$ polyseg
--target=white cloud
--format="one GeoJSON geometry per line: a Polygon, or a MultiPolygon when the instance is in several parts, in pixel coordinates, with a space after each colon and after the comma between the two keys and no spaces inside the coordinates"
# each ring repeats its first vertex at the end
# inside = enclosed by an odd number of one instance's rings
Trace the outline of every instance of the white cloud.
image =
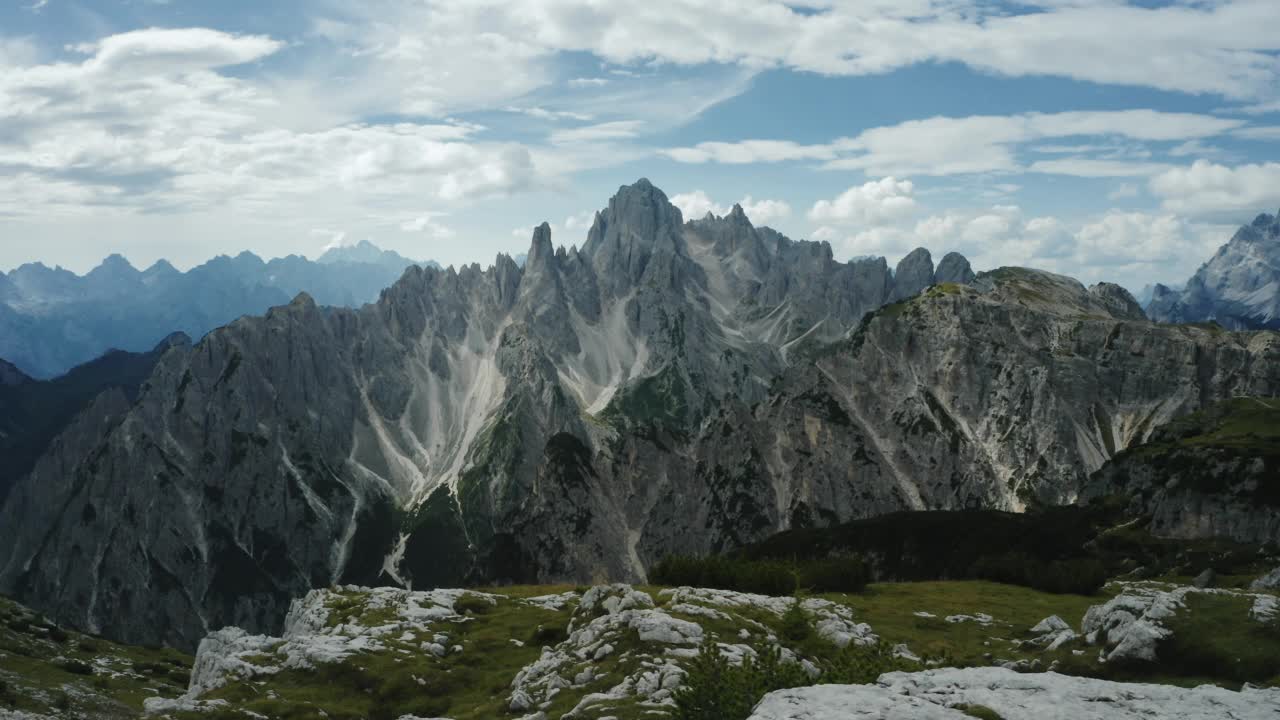
{"type": "MultiPolygon", "coordinates": [[[[682,216],[686,221],[701,219],[709,213],[718,216],[726,216],[733,208],[715,203],[704,190],[695,190],[690,192],[673,195],[670,199],[671,203],[681,210],[682,216]]],[[[754,226],[763,226],[790,216],[792,212],[791,206],[783,200],[767,199],[756,200],[748,194],[738,203],[754,226]]]]}
{"type": "Polygon", "coordinates": [[[701,219],[709,213],[719,216],[727,215],[728,209],[715,203],[704,190],[696,190],[689,192],[672,195],[669,199],[672,204],[680,210],[683,218],[687,221],[701,219]]]}
{"type": "Polygon", "coordinates": [[[1241,128],[1231,133],[1238,137],[1250,140],[1263,141],[1280,141],[1280,126],[1257,126],[1253,127],[1241,128]]]}
{"type": "Polygon", "coordinates": [[[441,216],[441,213],[426,213],[403,221],[400,225],[401,230],[408,233],[420,233],[432,239],[449,239],[457,235],[452,229],[445,225],[436,221],[435,218],[441,216]]]}
{"type": "Polygon", "coordinates": [[[1140,189],[1137,185],[1130,183],[1123,183],[1108,194],[1107,198],[1114,201],[1138,197],[1141,193],[1140,189]]]}
{"type": "Polygon", "coordinates": [[[913,197],[914,185],[910,180],[898,180],[891,176],[850,188],[832,200],[821,200],[815,203],[808,213],[809,219],[815,223],[871,226],[884,225],[910,216],[916,211],[916,203],[913,197]]]}
{"type": "Polygon", "coordinates": [[[507,112],[522,114],[544,120],[573,120],[583,122],[590,122],[594,117],[590,115],[571,111],[553,110],[536,106],[526,107],[508,106],[503,109],[507,112]]]}
{"type": "Polygon", "coordinates": [[[331,250],[352,246],[356,243],[348,239],[346,231],[318,228],[308,231],[310,235],[328,239],[321,248],[320,253],[322,254],[331,250]]]}
{"type": "Polygon", "coordinates": [[[755,200],[749,194],[739,203],[747,216],[755,226],[767,225],[778,220],[785,219],[791,215],[792,209],[790,205],[784,201],[767,199],[755,200]]]}
{"type": "Polygon", "coordinates": [[[1199,159],[1190,166],[1171,169],[1152,178],[1149,184],[1150,192],[1162,200],[1162,208],[1173,212],[1190,215],[1209,215],[1223,213],[1254,213],[1280,205],[1280,163],[1249,164],[1231,167],[1199,159]]]}
{"type": "Polygon", "coordinates": [[[0,213],[47,216],[84,210],[76,205],[122,210],[188,209],[232,205],[251,211],[291,201],[305,203],[327,191],[341,191],[386,203],[390,197],[414,204],[427,194],[450,201],[519,191],[533,184],[537,171],[529,150],[516,144],[474,141],[479,128],[462,123],[343,124],[314,130],[298,130],[276,121],[280,101],[255,81],[220,73],[217,68],[262,58],[282,47],[278,41],[258,36],[236,36],[208,30],[143,30],[112,36],[78,49],[94,53],[82,62],[0,68],[0,115],[9,125],[9,135],[0,147],[0,162],[27,178],[37,196],[47,188],[47,199],[24,203],[15,195],[0,196],[0,213]],[[56,187],[71,180],[82,189],[73,196],[56,187]]]}
{"type": "Polygon", "coordinates": [[[568,81],[568,85],[575,88],[598,87],[608,84],[609,78],[593,77],[581,77],[579,78],[573,78],[568,81]]]}
{"type": "Polygon", "coordinates": [[[623,121],[613,121],[553,132],[550,137],[552,144],[567,144],[600,142],[631,139],[637,135],[644,124],[642,121],[630,120],[623,121]]]}
{"type": "Polygon", "coordinates": [[[1230,235],[1231,227],[1190,223],[1172,214],[1113,211],[1076,221],[1050,216],[1026,217],[1021,208],[1011,205],[998,205],[983,209],[949,210],[923,218],[914,224],[900,223],[868,228],[844,236],[827,225],[817,230],[812,238],[831,241],[842,257],[878,255],[895,260],[916,247],[930,248],[936,262],[942,253],[956,250],[964,254],[977,270],[1006,266],[1028,266],[1070,275],[1088,283],[1106,280],[1137,288],[1153,280],[1185,278],[1230,235]]]}
{"type": "Polygon", "coordinates": [[[165,29],[152,28],[116,34],[96,42],[77,45],[74,50],[91,56],[82,69],[88,73],[109,73],[125,71],[147,75],[178,75],[201,70],[238,65],[261,59],[278,51],[284,44],[264,35],[235,35],[205,28],[165,29]]]}
{"type": "Polygon", "coordinates": [[[698,164],[710,162],[729,164],[767,163],[807,159],[833,159],[836,154],[835,149],[828,145],[803,145],[790,141],[768,140],[747,140],[733,143],[723,142],[703,142],[693,147],[664,149],[661,153],[680,162],[698,164]]]}
{"type": "Polygon", "coordinates": [[[595,211],[585,211],[566,217],[563,225],[564,229],[571,232],[589,229],[594,222],[595,215],[595,211]]]}
{"type": "MultiPolygon", "coordinates": [[[[857,169],[873,176],[945,175],[1025,170],[1014,152],[1020,145],[1049,139],[1080,137],[1115,137],[1138,141],[1159,142],[1213,137],[1243,126],[1242,120],[1206,115],[1141,110],[1041,113],[1000,116],[934,117],[868,129],[856,136],[816,145],[805,145],[783,140],[748,140],[737,142],[705,142],[691,147],[662,150],[669,158],[688,163],[716,162],[734,164],[814,160],[823,161],[826,169],[857,169]]],[[[1150,154],[1143,151],[1124,150],[1118,156],[1113,146],[1093,145],[1061,146],[1041,145],[1031,149],[1041,152],[1107,151],[1107,156],[1037,161],[1030,166],[1033,171],[1095,177],[1151,174],[1165,168],[1155,164],[1133,162],[1129,157],[1150,154]]]]}
{"type": "MultiPolygon", "coordinates": [[[[384,22],[399,31],[449,39],[489,40],[489,63],[500,66],[512,58],[540,59],[550,52],[588,52],[618,67],[655,62],[675,65],[730,64],[756,69],[781,67],[830,75],[871,75],[925,62],[956,62],[1007,76],[1053,75],[1100,83],[1144,86],[1190,93],[1214,93],[1234,98],[1264,97],[1274,89],[1280,69],[1273,53],[1280,45],[1273,31],[1274,5],[1270,0],[1221,0],[1214,3],[1140,7],[1118,2],[1051,2],[1015,15],[1005,5],[974,0],[866,0],[862,2],[819,2],[803,8],[778,0],[744,0],[730,4],[713,0],[681,0],[678,4],[586,3],[576,0],[474,0],[464,3],[373,3],[369,12],[393,16],[384,22]]],[[[466,56],[485,59],[485,53],[472,51],[466,56]]]]}
{"type": "Polygon", "coordinates": [[[1124,161],[1077,157],[1058,160],[1036,161],[1027,168],[1030,172],[1092,178],[1127,177],[1137,177],[1154,175],[1170,168],[1169,164],[1124,161]]]}

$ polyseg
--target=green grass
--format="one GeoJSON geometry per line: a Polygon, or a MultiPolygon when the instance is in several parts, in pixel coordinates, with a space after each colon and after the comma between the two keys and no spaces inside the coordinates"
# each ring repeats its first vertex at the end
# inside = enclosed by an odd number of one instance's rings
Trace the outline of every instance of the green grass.
{"type": "Polygon", "coordinates": [[[875,632],[891,644],[905,643],[916,653],[923,656],[948,658],[958,666],[985,665],[992,663],[986,655],[1009,660],[1043,658],[1042,648],[1024,649],[1017,647],[1016,642],[1029,637],[1029,629],[1049,615],[1058,615],[1078,630],[1085,611],[1092,605],[1105,602],[1106,596],[1084,596],[1046,593],[1018,586],[981,581],[939,581],[935,582],[874,583],[863,593],[852,595],[831,594],[820,596],[845,604],[854,609],[856,618],[871,625],[875,632]],[[973,615],[986,612],[996,620],[991,626],[984,626],[974,622],[947,623],[944,618],[950,615],[973,615]],[[929,612],[937,617],[925,618],[914,615],[918,611],[929,612]]]}
{"type": "MultiPolygon", "coordinates": [[[[392,637],[384,638],[388,651],[359,654],[336,664],[322,666],[315,671],[288,671],[266,678],[266,686],[275,693],[271,698],[254,682],[235,682],[204,697],[227,699],[234,707],[285,720],[317,717],[321,709],[331,718],[397,718],[405,714],[471,720],[505,716],[511,680],[521,668],[537,659],[542,647],[533,642],[535,628],[567,625],[570,610],[549,611],[509,599],[500,599],[496,608],[483,599],[471,595],[463,601],[466,620],[434,623],[431,631],[449,635],[448,646],[461,645],[464,649],[439,658],[419,647],[425,636],[406,643],[392,637]],[[512,643],[512,638],[526,641],[522,648],[512,643]]],[[[359,593],[344,593],[329,607],[343,618],[359,619],[361,625],[386,624],[385,609],[367,610],[359,593]]],[[[565,591],[555,587],[512,588],[514,598],[565,591]]],[[[330,626],[338,624],[331,615],[330,626]]]]}
{"type": "Polygon", "coordinates": [[[1191,594],[1186,599],[1186,610],[1179,613],[1166,624],[1173,633],[1158,646],[1157,653],[1163,670],[1191,676],[1207,676],[1226,679],[1238,684],[1246,682],[1280,686],[1280,621],[1273,620],[1266,624],[1246,620],[1252,603],[1247,597],[1209,594],[1191,594]]]}
{"type": "MultiPolygon", "coordinates": [[[[1024,587],[977,580],[874,583],[859,593],[830,593],[814,596],[851,607],[855,621],[868,623],[887,646],[906,644],[917,655],[956,667],[989,665],[1003,661],[1039,660],[1045,670],[1056,661],[1060,672],[1119,680],[1194,685],[1208,682],[1236,688],[1242,683],[1279,684],[1280,626],[1248,621],[1249,600],[1237,596],[1191,595],[1187,610],[1170,621],[1174,639],[1159,647],[1160,664],[1146,667],[1099,664],[1097,649],[1077,640],[1051,653],[1032,643],[1031,627],[1049,615],[1058,615],[1078,631],[1087,608],[1106,601],[1114,588],[1094,596],[1052,594],[1024,587]],[[945,622],[946,615],[992,615],[993,623],[945,622]]],[[[576,602],[554,612],[521,601],[534,596],[586,590],[581,587],[527,585],[486,590],[501,597],[495,606],[478,596],[463,596],[461,618],[438,621],[411,642],[399,641],[399,631],[382,638],[387,650],[355,655],[342,662],[229,683],[202,698],[228,700],[232,709],[176,716],[181,720],[244,718],[243,710],[282,720],[327,717],[337,720],[396,718],[406,714],[467,720],[513,717],[507,706],[514,676],[541,655],[543,646],[564,641],[576,602]],[[450,652],[439,658],[419,646],[434,633],[447,633],[450,652]]],[[[156,694],[172,698],[184,690],[191,659],[173,651],[125,647],[69,632],[61,644],[44,638],[40,619],[11,602],[0,600],[0,707],[48,712],[67,702],[67,717],[137,718],[143,699],[156,694]],[[104,656],[125,673],[116,679],[67,671],[73,662],[87,663],[104,656]]],[[[678,613],[673,616],[698,623],[715,642],[740,643],[743,628],[758,640],[766,629],[789,648],[824,667],[840,661],[840,652],[814,632],[799,632],[796,613],[781,617],[762,607],[722,608],[728,619],[678,613]]],[[[584,660],[563,671],[570,677],[590,664],[598,676],[584,687],[566,688],[551,700],[548,717],[560,717],[590,693],[602,693],[643,670],[644,660],[662,654],[663,646],[642,643],[632,630],[615,642],[615,651],[600,661],[584,660]]],[[[330,627],[351,621],[367,627],[396,623],[395,610],[369,607],[365,593],[337,591],[329,601],[330,627]]],[[[595,704],[582,718],[613,716],[623,720],[658,717],[631,698],[595,704]]],[[[987,708],[971,706],[963,710],[975,718],[999,718],[987,708]]],[[[660,586],[638,586],[661,606],[660,586]]],[[[268,653],[261,664],[279,660],[268,653]]]]}
{"type": "Polygon", "coordinates": [[[130,718],[139,716],[145,697],[176,697],[186,690],[193,658],[174,650],[121,645],[57,627],[30,610],[6,598],[0,600],[0,710],[19,710],[50,714],[60,717],[130,718]]]}

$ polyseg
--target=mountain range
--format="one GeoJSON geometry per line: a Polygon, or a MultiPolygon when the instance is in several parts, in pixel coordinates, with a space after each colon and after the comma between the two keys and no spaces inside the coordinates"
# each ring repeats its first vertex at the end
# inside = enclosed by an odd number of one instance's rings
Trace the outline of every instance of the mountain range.
{"type": "Polygon", "coordinates": [[[248,251],[235,257],[221,256],[183,273],[163,260],[142,271],[135,268],[123,257],[113,254],[84,276],[34,262],[0,274],[0,356],[26,374],[39,379],[53,378],[112,349],[144,353],[174,331],[196,338],[243,315],[261,314],[274,305],[284,304],[304,288],[322,304],[353,307],[376,300],[379,293],[402,275],[405,269],[418,263],[364,241],[354,246],[334,248],[315,261],[296,255],[265,261],[248,251]]]}
{"type": "Polygon", "coordinates": [[[73,420],[0,508],[0,589],[74,627],[129,641],[190,648],[211,629],[233,624],[254,632],[278,629],[292,598],[337,582],[432,587],[466,582],[638,580],[663,556],[727,551],[789,528],[825,526],[900,510],[982,508],[1010,510],[1076,502],[1097,470],[1171,420],[1230,397],[1280,395],[1280,334],[1151,323],[1127,290],[1019,267],[975,274],[962,256],[915,250],[891,270],[882,257],[836,262],[826,243],[795,241],[750,222],[742,209],[687,222],[661,191],[645,180],[621,189],[597,215],[583,247],[556,248],[547,224],[536,228],[524,267],[502,254],[491,267],[411,268],[372,305],[322,309],[310,294],[165,351],[134,401],[107,392],[73,420]]]}
{"type": "Polygon", "coordinates": [[[1215,322],[1227,329],[1280,329],[1280,215],[1261,214],[1250,224],[1242,227],[1187,282],[1180,291],[1158,284],[1153,287],[1146,310],[1154,321],[1174,323],[1215,322]]]}

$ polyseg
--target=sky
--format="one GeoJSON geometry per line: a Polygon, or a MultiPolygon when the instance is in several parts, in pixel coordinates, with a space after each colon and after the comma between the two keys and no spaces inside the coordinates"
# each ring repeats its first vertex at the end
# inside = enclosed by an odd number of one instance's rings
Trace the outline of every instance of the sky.
{"type": "Polygon", "coordinates": [[[837,258],[879,254],[894,262],[914,247],[964,252],[978,269],[1021,264],[1130,286],[1185,280],[1241,224],[1280,207],[1280,6],[1277,0],[650,0],[641,3],[567,0],[10,0],[0,5],[0,271],[34,260],[84,273],[113,252],[142,268],[164,257],[183,269],[221,253],[318,256],[325,248],[365,240],[414,258],[458,265],[526,251],[535,224],[550,221],[556,245],[582,245],[594,214],[620,186],[647,176],[691,219],[742,205],[754,224],[772,226],[793,238],[830,241],[837,258]]]}

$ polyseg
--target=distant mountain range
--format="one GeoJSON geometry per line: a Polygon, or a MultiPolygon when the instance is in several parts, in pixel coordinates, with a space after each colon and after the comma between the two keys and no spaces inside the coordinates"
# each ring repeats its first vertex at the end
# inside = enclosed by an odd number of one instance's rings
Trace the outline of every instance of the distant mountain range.
{"type": "Polygon", "coordinates": [[[435,266],[434,262],[418,263],[365,241],[353,246],[332,249],[315,261],[297,255],[266,261],[247,251],[235,257],[221,256],[183,273],[164,260],[140,271],[123,258],[114,254],[84,276],[38,263],[24,265],[0,277],[0,356],[24,373],[36,379],[56,377],[113,349],[143,353],[174,331],[197,339],[240,316],[262,314],[269,307],[285,304],[299,292],[306,291],[322,305],[354,307],[376,300],[381,291],[396,281],[410,265],[435,266]]]}
{"type": "Polygon", "coordinates": [[[1215,322],[1225,328],[1235,330],[1264,329],[1280,329],[1280,215],[1261,214],[1251,224],[1244,226],[1203,265],[1180,290],[1161,285],[1154,285],[1149,302],[1145,303],[1148,315],[1157,322],[1176,323],[1215,322]]]}

